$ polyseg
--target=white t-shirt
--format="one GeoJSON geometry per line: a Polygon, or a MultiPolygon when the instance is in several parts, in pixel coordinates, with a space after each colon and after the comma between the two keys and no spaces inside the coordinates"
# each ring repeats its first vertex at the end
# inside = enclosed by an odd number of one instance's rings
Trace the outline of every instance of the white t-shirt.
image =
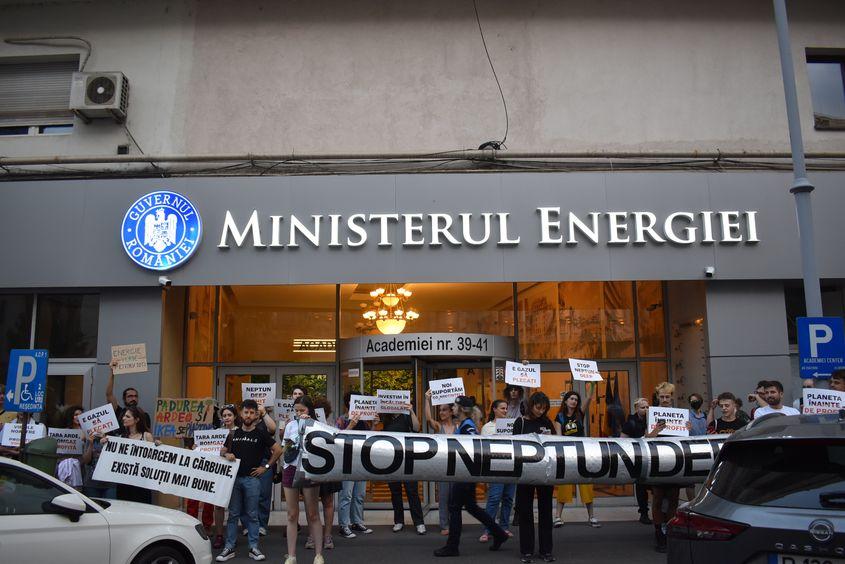
{"type": "Polygon", "coordinates": [[[481,430],[481,435],[496,435],[496,425],[495,421],[490,421],[484,424],[481,430]]]}
{"type": "Polygon", "coordinates": [[[774,413],[780,413],[787,416],[792,415],[800,415],[800,413],[797,409],[787,406],[782,406],[779,410],[767,405],[768,406],[763,407],[759,407],[755,410],[754,415],[754,420],[763,416],[774,413]]]}
{"type": "MultiPolygon", "coordinates": [[[[306,422],[303,420],[292,420],[286,424],[283,437],[283,443],[290,440],[294,446],[299,446],[300,436],[300,424],[306,422]]],[[[283,462],[283,467],[286,468],[290,466],[297,466],[299,463],[302,455],[301,449],[296,459],[292,463],[283,462]]]]}

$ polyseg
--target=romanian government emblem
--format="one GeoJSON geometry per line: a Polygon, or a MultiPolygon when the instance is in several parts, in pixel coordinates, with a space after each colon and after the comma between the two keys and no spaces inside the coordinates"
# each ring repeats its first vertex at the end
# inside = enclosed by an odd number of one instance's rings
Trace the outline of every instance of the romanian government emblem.
{"type": "Polygon", "coordinates": [[[142,267],[153,270],[164,271],[175,268],[187,261],[197,248],[201,237],[202,225],[197,209],[189,200],[179,194],[169,191],[163,190],[150,193],[139,198],[127,211],[122,222],[121,233],[124,250],[135,263],[142,267]]]}

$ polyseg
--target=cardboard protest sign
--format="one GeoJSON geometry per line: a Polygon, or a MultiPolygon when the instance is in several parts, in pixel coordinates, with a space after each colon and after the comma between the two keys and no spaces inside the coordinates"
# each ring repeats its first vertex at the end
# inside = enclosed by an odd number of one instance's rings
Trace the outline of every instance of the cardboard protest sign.
{"type": "Polygon", "coordinates": [[[836,390],[809,388],[811,389],[803,389],[803,399],[802,414],[838,414],[839,410],[845,408],[845,392],[834,391],[836,390]]]}
{"type": "Polygon", "coordinates": [[[572,374],[574,380],[580,381],[599,382],[604,381],[597,367],[597,362],[590,360],[583,360],[570,358],[569,363],[572,374]]]}
{"type": "MultiPolygon", "coordinates": [[[[20,447],[22,427],[22,423],[13,422],[5,423],[0,434],[0,443],[4,446],[17,448],[20,447]]],[[[28,444],[33,440],[45,437],[46,430],[45,425],[31,422],[27,424],[26,443],[28,444]]]]}
{"type": "Polygon", "coordinates": [[[98,480],[136,486],[224,507],[228,505],[240,460],[231,462],[218,455],[211,455],[186,449],[142,441],[111,437],[104,446],[92,478],[98,480]]]}
{"type": "Polygon", "coordinates": [[[406,414],[410,411],[404,407],[410,403],[411,390],[386,390],[378,389],[376,396],[379,401],[379,413],[402,414],[406,414]]]}
{"type": "Polygon", "coordinates": [[[512,435],[514,425],[516,418],[495,418],[496,432],[497,435],[512,435]]]}
{"type": "Polygon", "coordinates": [[[462,378],[458,377],[438,380],[433,380],[428,383],[431,391],[431,404],[435,406],[453,403],[457,397],[465,395],[465,390],[462,378]]]}
{"type": "Polygon", "coordinates": [[[194,443],[194,450],[198,452],[209,454],[219,455],[222,448],[230,432],[228,429],[212,429],[210,430],[196,430],[193,435],[194,443]]]}
{"type": "Polygon", "coordinates": [[[153,435],[160,438],[169,437],[180,438],[192,436],[195,431],[213,429],[214,400],[210,398],[195,399],[191,398],[156,398],[156,406],[155,419],[153,423],[153,435]]]}
{"type": "Polygon", "coordinates": [[[288,399],[275,398],[274,405],[276,420],[281,423],[285,424],[293,419],[294,413],[293,408],[294,400],[288,399]]]}
{"type": "Polygon", "coordinates": [[[83,454],[84,432],[80,429],[48,428],[48,436],[54,437],[57,441],[57,447],[56,454],[79,455],[83,454]]]}
{"type": "Polygon", "coordinates": [[[111,347],[112,358],[118,360],[118,364],[114,370],[114,375],[136,373],[142,373],[148,371],[147,362],[146,346],[144,342],[139,344],[121,345],[115,345],[111,347]]]}
{"type": "Polygon", "coordinates": [[[507,361],[505,369],[505,383],[532,388],[538,388],[541,384],[541,368],[539,364],[524,364],[517,362],[507,361]]]}
{"type": "Polygon", "coordinates": [[[350,400],[350,405],[349,414],[350,418],[358,415],[359,420],[373,420],[378,416],[379,402],[378,397],[352,394],[350,400]]]}
{"type": "Polygon", "coordinates": [[[104,435],[119,428],[119,426],[112,403],[109,403],[93,409],[79,415],[78,418],[82,430],[87,434],[94,433],[98,435],[104,435]]]}
{"type": "Polygon", "coordinates": [[[242,395],[243,399],[254,399],[260,407],[266,404],[273,405],[276,393],[276,383],[242,383],[242,395]]]}
{"type": "Polygon", "coordinates": [[[327,424],[325,409],[323,408],[315,408],[315,411],[317,419],[320,423],[327,424]]]}
{"type": "Polygon", "coordinates": [[[647,429],[647,433],[652,432],[656,427],[658,422],[663,420],[667,426],[660,433],[661,436],[689,436],[689,431],[686,426],[689,420],[689,410],[684,409],[657,407],[651,406],[648,411],[647,429]]]}

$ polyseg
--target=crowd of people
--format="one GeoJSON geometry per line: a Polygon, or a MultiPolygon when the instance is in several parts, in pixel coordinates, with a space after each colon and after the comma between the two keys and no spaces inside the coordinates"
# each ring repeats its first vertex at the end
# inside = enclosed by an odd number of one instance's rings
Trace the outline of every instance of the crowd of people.
{"type": "MultiPolygon", "coordinates": [[[[222,562],[235,558],[238,535],[246,536],[249,557],[258,561],[266,559],[259,547],[259,538],[268,534],[273,482],[282,484],[287,511],[285,564],[296,564],[300,503],[303,499],[307,526],[306,550],[314,549],[314,564],[323,564],[325,551],[334,549],[333,524],[337,512],[337,534],[346,540],[374,532],[364,522],[365,481],[313,484],[299,470],[304,429],[310,420],[317,420],[317,407],[326,415],[325,421],[341,429],[420,433],[422,424],[412,404],[405,404],[405,414],[382,414],[373,421],[365,421],[349,411],[351,391],[344,396],[344,413],[334,419],[330,402],[321,397],[312,399],[305,388],[299,385],[292,390],[294,416],[280,426],[266,408],[249,399],[220,407],[217,413],[221,428],[230,432],[220,455],[241,462],[227,509],[187,499],[186,510],[213,533],[213,547],[221,550],[215,560],[222,562]]],[[[510,526],[518,525],[518,543],[522,562],[555,561],[552,530],[563,525],[563,508],[578,496],[585,506],[590,527],[601,527],[595,514],[593,487],[588,484],[540,485],[489,483],[485,508],[477,505],[475,483],[438,483],[440,534],[446,537],[444,545],[433,552],[436,557],[459,556],[463,510],[485,526],[478,540],[494,551],[514,536],[510,526]]],[[[590,383],[585,401],[575,389],[564,393],[557,413],[551,416],[551,402],[544,392],[508,385],[501,399],[493,400],[485,416],[473,397],[461,396],[452,404],[432,406],[430,390],[424,400],[426,426],[435,434],[484,435],[501,434],[500,420],[513,420],[513,433],[586,437],[585,419],[595,395],[595,385],[590,383]]],[[[121,429],[106,436],[86,435],[81,456],[61,456],[57,469],[60,479],[90,496],[152,503],[151,490],[128,485],[94,481],[93,470],[110,435],[154,443],[149,416],[138,405],[138,390],[126,388],[122,407],[113,395],[113,373],[107,386],[107,398],[115,407],[121,429]]],[[[783,384],[776,380],[760,381],[748,398],[750,412],[745,412],[742,399],[727,391],[706,404],[701,393],[689,394],[689,435],[731,434],[753,420],[773,413],[799,414],[800,400],[794,407],[783,405],[783,384]]],[[[648,485],[636,483],[634,487],[641,524],[653,525],[656,551],[666,551],[666,526],[677,508],[682,487],[673,485],[648,485]]],[[[651,429],[647,428],[649,406],[675,407],[675,385],[664,381],[655,388],[652,398],[637,398],[617,436],[635,438],[656,437],[666,428],[661,420],[651,429]]],[[[405,528],[404,503],[406,499],[416,534],[427,534],[418,485],[415,481],[389,482],[395,534],[405,528]]],[[[67,428],[78,428],[82,406],[69,406],[65,412],[67,428]]],[[[829,382],[830,389],[845,392],[845,370],[836,370],[829,382]]],[[[695,495],[694,485],[685,487],[687,500],[695,495]]],[[[816,382],[808,381],[803,387],[814,387],[816,382]]]]}

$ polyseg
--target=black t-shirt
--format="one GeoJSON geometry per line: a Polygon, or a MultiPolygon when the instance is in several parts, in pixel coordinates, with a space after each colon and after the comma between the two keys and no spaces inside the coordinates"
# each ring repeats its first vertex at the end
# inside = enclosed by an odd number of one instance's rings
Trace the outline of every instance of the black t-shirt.
{"type": "Polygon", "coordinates": [[[583,437],[585,436],[585,432],[582,418],[576,413],[571,416],[568,416],[561,412],[557,416],[556,421],[561,425],[561,434],[564,436],[572,436],[583,437]]]}
{"type": "Polygon", "coordinates": [[[515,420],[513,431],[513,435],[526,434],[530,434],[534,433],[556,435],[555,430],[551,422],[546,416],[540,419],[529,419],[523,416],[515,420]]]}
{"type": "Polygon", "coordinates": [[[737,417],[732,421],[725,421],[720,418],[715,420],[708,428],[708,431],[714,434],[731,434],[738,430],[742,429],[748,422],[737,417]]]}
{"type": "Polygon", "coordinates": [[[640,418],[635,414],[631,414],[623,424],[621,432],[631,438],[641,438],[645,436],[646,432],[647,423],[646,419],[640,418]]]}
{"type": "Polygon", "coordinates": [[[264,457],[265,451],[272,448],[275,441],[271,435],[264,429],[256,427],[248,432],[239,427],[229,434],[224,446],[230,452],[241,461],[238,471],[238,476],[245,476],[250,474],[254,468],[258,467],[264,457]]]}
{"type": "Polygon", "coordinates": [[[413,432],[412,420],[409,414],[395,414],[390,421],[384,424],[383,431],[390,432],[397,432],[408,433],[413,432]]]}

